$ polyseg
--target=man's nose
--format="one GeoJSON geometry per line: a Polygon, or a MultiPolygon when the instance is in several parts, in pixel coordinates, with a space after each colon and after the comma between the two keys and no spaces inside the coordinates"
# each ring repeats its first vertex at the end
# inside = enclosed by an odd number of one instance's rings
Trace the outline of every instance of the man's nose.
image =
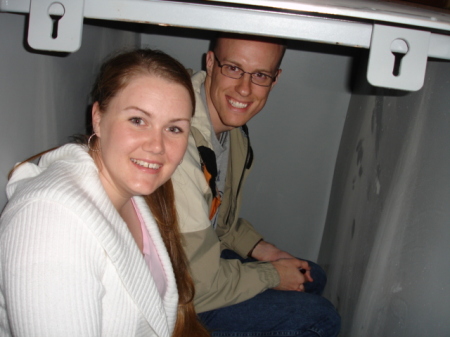
{"type": "Polygon", "coordinates": [[[251,74],[245,72],[241,78],[237,80],[238,82],[236,86],[236,91],[242,96],[247,96],[251,94],[252,84],[251,78],[251,74]]]}

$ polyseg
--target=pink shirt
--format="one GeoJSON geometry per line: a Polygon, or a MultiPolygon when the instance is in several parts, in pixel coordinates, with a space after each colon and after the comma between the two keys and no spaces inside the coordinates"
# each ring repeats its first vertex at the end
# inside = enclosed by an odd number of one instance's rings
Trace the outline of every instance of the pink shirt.
{"type": "Polygon", "coordinates": [[[131,199],[137,215],[140,221],[143,239],[143,253],[144,259],[151,273],[161,297],[163,298],[166,291],[166,285],[167,281],[165,273],[160,259],[155,247],[152,239],[147,229],[140,213],[133,199],[131,199]]]}

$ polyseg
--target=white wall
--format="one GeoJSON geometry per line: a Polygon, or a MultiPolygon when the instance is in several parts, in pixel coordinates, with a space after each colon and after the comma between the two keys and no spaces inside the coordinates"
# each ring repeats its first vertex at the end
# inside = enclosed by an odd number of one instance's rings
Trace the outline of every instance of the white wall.
{"type": "Polygon", "coordinates": [[[70,55],[43,53],[30,50],[24,42],[26,22],[26,15],[0,13],[0,156],[0,211],[6,202],[5,188],[8,173],[15,163],[41,151],[65,143],[72,134],[85,132],[86,112],[90,90],[99,65],[106,55],[116,48],[136,45],[139,41],[136,33],[93,26],[84,25],[82,46],[80,50],[70,55]]]}
{"type": "Polygon", "coordinates": [[[449,110],[450,74],[450,62],[429,60],[425,84],[421,91],[409,93],[385,90],[375,91],[363,84],[352,96],[337,163],[324,238],[319,261],[328,270],[328,284],[326,294],[336,306],[342,317],[342,336],[353,337],[375,336],[398,337],[450,336],[450,149],[450,114],[449,110]]]}
{"type": "MultiPolygon", "coordinates": [[[[251,221],[267,239],[296,255],[313,260],[317,259],[325,218],[335,159],[350,96],[347,86],[351,55],[318,45],[291,42],[282,65],[284,70],[279,82],[273,91],[265,109],[249,123],[256,164],[247,184],[242,215],[251,221]]],[[[32,51],[24,44],[25,28],[25,15],[0,13],[0,42],[4,47],[0,56],[0,73],[2,80],[0,89],[0,149],[2,156],[0,163],[0,207],[7,201],[4,190],[9,170],[15,163],[43,150],[65,143],[70,135],[85,131],[88,96],[94,76],[101,61],[111,50],[136,44],[139,35],[127,29],[117,30],[106,27],[114,25],[108,22],[96,21],[94,25],[85,25],[82,46],[78,52],[65,56],[32,51]]],[[[190,68],[200,69],[211,38],[216,33],[208,31],[147,26],[147,34],[142,35],[142,46],[162,49],[177,58],[190,68]]]]}
{"type": "MultiPolygon", "coordinates": [[[[250,136],[255,155],[255,166],[245,187],[242,216],[249,220],[268,240],[298,256],[316,261],[318,255],[324,226],[335,161],[350,97],[348,78],[352,59],[348,50],[291,41],[282,64],[283,72],[263,111],[249,122],[250,136]]],[[[142,45],[161,49],[178,58],[185,66],[195,69],[200,69],[213,32],[148,26],[147,34],[142,37],[142,45]]]]}
{"type": "Polygon", "coordinates": [[[255,166],[249,178],[245,191],[245,199],[242,215],[248,219],[272,242],[299,257],[317,261],[325,222],[335,163],[348,106],[351,95],[348,84],[352,58],[348,55],[324,52],[321,48],[330,51],[325,45],[305,47],[301,43],[293,45],[299,49],[288,49],[282,64],[283,72],[263,112],[249,123],[251,139],[255,154],[255,166]]]}
{"type": "MultiPolygon", "coordinates": [[[[450,188],[450,116],[449,112],[450,62],[429,61],[425,86],[420,92],[412,93],[384,90],[373,91],[364,80],[365,68],[361,66],[353,94],[348,89],[353,58],[348,50],[335,47],[291,42],[282,65],[284,71],[263,112],[249,123],[256,164],[246,187],[243,213],[269,240],[299,256],[315,260],[320,250],[319,262],[327,269],[329,281],[326,294],[337,307],[343,319],[342,336],[352,337],[375,336],[450,336],[450,290],[450,188]]],[[[71,134],[85,131],[86,110],[90,88],[100,62],[111,50],[139,43],[139,36],[131,29],[114,30],[107,21],[85,26],[81,51],[65,56],[29,51],[24,44],[25,16],[0,13],[0,209],[6,201],[4,190],[7,174],[14,163],[42,150],[64,143],[71,134]]],[[[159,48],[178,58],[188,67],[199,69],[212,32],[148,26],[141,45],[159,48]]]]}

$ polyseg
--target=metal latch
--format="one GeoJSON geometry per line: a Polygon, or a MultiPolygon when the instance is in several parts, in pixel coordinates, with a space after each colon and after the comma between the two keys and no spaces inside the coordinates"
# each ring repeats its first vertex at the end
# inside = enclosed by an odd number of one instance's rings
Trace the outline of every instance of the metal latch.
{"type": "Polygon", "coordinates": [[[370,50],[367,76],[368,82],[374,86],[411,91],[416,91],[422,88],[425,76],[428,54],[429,44],[431,33],[429,32],[375,24],[373,28],[370,50]]]}
{"type": "Polygon", "coordinates": [[[84,7],[84,0],[31,0],[29,16],[28,39],[28,43],[33,49],[63,52],[73,52],[79,49],[81,45],[82,35],[84,7]]]}

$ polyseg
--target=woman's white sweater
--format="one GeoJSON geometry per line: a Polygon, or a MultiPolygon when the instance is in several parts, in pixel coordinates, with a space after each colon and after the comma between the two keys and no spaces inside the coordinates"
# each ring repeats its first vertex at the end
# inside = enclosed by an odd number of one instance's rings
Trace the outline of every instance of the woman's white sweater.
{"type": "Polygon", "coordinates": [[[144,259],[126,225],[110,201],[99,180],[97,167],[83,145],[68,144],[43,156],[38,165],[27,163],[16,170],[7,187],[8,203],[0,219],[0,336],[60,337],[109,336],[171,336],[175,322],[178,298],[175,280],[169,257],[155,222],[143,199],[139,197],[134,198],[158,252],[167,278],[167,288],[164,298],[161,298],[144,259]]]}

